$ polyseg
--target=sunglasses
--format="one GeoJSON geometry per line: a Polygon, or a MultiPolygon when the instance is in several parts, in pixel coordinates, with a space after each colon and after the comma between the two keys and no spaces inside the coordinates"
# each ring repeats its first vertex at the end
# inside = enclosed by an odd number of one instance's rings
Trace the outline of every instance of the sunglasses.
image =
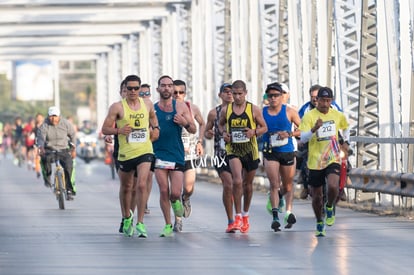
{"type": "Polygon", "coordinates": [[[151,95],[151,92],[149,91],[145,92],[139,92],[139,95],[140,97],[149,96],[151,95]]]}
{"type": "Polygon", "coordinates": [[[283,94],[279,93],[269,94],[271,93],[267,94],[267,98],[277,98],[281,96],[283,94]]]}
{"type": "Polygon", "coordinates": [[[185,94],[185,91],[174,91],[174,93],[175,95],[180,94],[180,95],[185,94]]]}
{"type": "Polygon", "coordinates": [[[139,90],[140,88],[140,86],[134,86],[132,87],[130,86],[125,87],[128,88],[126,89],[130,91],[135,90],[139,90]]]}

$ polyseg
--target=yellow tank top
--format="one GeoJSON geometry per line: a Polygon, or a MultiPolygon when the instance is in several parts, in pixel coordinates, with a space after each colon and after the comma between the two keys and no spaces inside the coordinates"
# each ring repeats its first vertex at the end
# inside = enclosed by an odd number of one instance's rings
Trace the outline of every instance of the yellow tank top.
{"type": "Polygon", "coordinates": [[[237,116],[233,111],[233,104],[228,104],[227,109],[226,116],[227,120],[226,131],[230,134],[231,138],[231,142],[226,144],[226,150],[228,155],[235,155],[239,157],[243,157],[249,154],[252,156],[252,160],[256,160],[259,159],[258,147],[256,135],[249,139],[245,134],[243,130],[245,128],[256,129],[256,123],[253,117],[252,103],[246,102],[246,107],[243,113],[237,116]]]}
{"type": "Polygon", "coordinates": [[[142,155],[150,153],[153,154],[153,150],[152,143],[150,140],[149,123],[149,113],[143,100],[144,99],[139,98],[140,105],[140,109],[136,111],[130,109],[125,98],[121,101],[123,107],[124,115],[121,119],[117,120],[117,127],[121,128],[127,124],[129,124],[132,128],[132,132],[128,135],[119,134],[118,137],[119,144],[119,148],[118,161],[124,161],[138,157],[142,155]]]}

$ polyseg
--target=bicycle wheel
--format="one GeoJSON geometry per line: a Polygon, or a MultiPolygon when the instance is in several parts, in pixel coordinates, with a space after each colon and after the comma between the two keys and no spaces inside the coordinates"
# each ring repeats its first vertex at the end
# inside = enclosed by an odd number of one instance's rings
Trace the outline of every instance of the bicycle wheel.
{"type": "Polygon", "coordinates": [[[63,171],[58,171],[57,170],[55,179],[57,182],[57,188],[56,193],[59,206],[60,209],[65,209],[65,189],[64,176],[62,172],[63,171]]]}

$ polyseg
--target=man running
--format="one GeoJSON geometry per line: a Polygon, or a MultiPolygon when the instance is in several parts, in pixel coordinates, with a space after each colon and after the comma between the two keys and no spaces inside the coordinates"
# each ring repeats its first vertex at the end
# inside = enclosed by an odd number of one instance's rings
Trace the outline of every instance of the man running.
{"type": "Polygon", "coordinates": [[[159,100],[155,105],[156,114],[158,118],[160,129],[160,136],[158,140],[153,143],[156,158],[155,163],[155,176],[159,186],[160,196],[160,204],[163,214],[165,222],[165,226],[159,237],[167,237],[172,235],[173,231],[173,227],[171,221],[171,206],[176,217],[182,217],[184,210],[181,201],[181,195],[183,186],[185,161],[184,158],[184,146],[181,137],[183,128],[193,135],[196,131],[196,126],[188,108],[185,103],[174,100],[173,95],[174,89],[173,80],[170,76],[164,75],[159,78],[157,90],[160,96],[159,100]]]}
{"type": "Polygon", "coordinates": [[[280,195],[286,196],[286,211],[284,219],[285,228],[291,228],[296,221],[296,216],[292,213],[293,199],[293,180],[295,173],[295,150],[293,141],[293,137],[299,136],[300,131],[292,131],[292,125],[298,126],[300,122],[299,115],[295,109],[283,103],[284,90],[280,84],[276,82],[268,85],[265,92],[269,101],[269,106],[263,107],[263,116],[268,127],[268,131],[263,136],[264,146],[263,150],[264,160],[264,167],[270,183],[270,194],[271,210],[273,217],[271,227],[275,232],[279,231],[280,224],[278,216],[278,212],[283,212],[280,208],[280,195]]]}
{"type": "Polygon", "coordinates": [[[239,230],[243,233],[247,233],[250,227],[249,220],[249,210],[253,192],[252,183],[260,161],[256,137],[268,131],[260,108],[246,100],[247,91],[245,83],[241,80],[236,80],[232,85],[232,92],[234,101],[221,111],[219,125],[220,130],[226,143],[226,150],[229,162],[233,180],[232,184],[233,192],[233,196],[236,214],[231,230],[239,230]],[[243,213],[242,210],[242,196],[243,198],[243,213]]]}
{"type": "Polygon", "coordinates": [[[204,136],[208,139],[212,139],[214,136],[214,167],[218,174],[222,182],[223,187],[222,198],[223,203],[227,217],[228,223],[225,233],[234,233],[233,225],[234,221],[233,213],[232,184],[232,177],[229,162],[225,148],[225,143],[223,137],[219,131],[219,123],[221,110],[226,108],[233,100],[231,84],[227,83],[222,84],[218,95],[221,100],[221,104],[209,111],[204,136]]]}
{"type": "Polygon", "coordinates": [[[130,75],[125,78],[125,83],[127,91],[126,98],[111,105],[107,116],[104,121],[102,129],[102,133],[106,135],[118,135],[119,148],[118,159],[119,163],[120,193],[122,203],[123,219],[123,233],[127,236],[132,236],[134,232],[133,219],[133,212],[131,209],[133,198],[134,174],[137,173],[137,179],[138,215],[136,229],[139,237],[147,238],[147,232],[146,227],[143,221],[145,208],[148,197],[146,182],[154,159],[152,141],[158,138],[159,132],[158,122],[152,102],[148,99],[143,99],[138,96],[142,79],[135,75],[130,75]],[[114,127],[116,121],[117,128],[114,127]]]}
{"type": "MultiPolygon", "coordinates": [[[[186,82],[180,80],[174,80],[174,99],[178,102],[182,102],[186,104],[189,110],[198,129],[198,133],[194,134],[190,133],[184,128],[182,131],[182,139],[184,147],[185,157],[184,180],[183,187],[182,202],[184,209],[183,217],[188,218],[191,213],[191,207],[190,198],[193,193],[196,179],[196,171],[194,165],[194,161],[204,154],[204,150],[202,142],[202,138],[205,130],[205,123],[203,119],[199,108],[194,104],[189,101],[184,101],[187,94],[186,82]]],[[[179,217],[175,217],[174,230],[176,232],[182,232],[182,219],[179,217]]]]}
{"type": "Polygon", "coordinates": [[[316,219],[316,236],[325,236],[325,223],[329,226],[333,225],[335,221],[334,204],[338,195],[339,188],[338,185],[340,174],[340,165],[341,161],[340,152],[342,150],[347,158],[349,134],[349,125],[344,114],[331,108],[333,97],[333,91],[328,87],[321,87],[317,94],[317,106],[313,109],[304,115],[299,128],[301,132],[301,142],[309,142],[309,149],[307,165],[309,169],[309,184],[312,189],[312,205],[316,219]],[[323,188],[327,184],[327,201],[325,206],[323,204],[323,188]],[[340,147],[338,136],[338,130],[342,130],[343,143],[340,147]],[[323,207],[325,207],[326,218],[324,222],[323,212],[323,207]]]}

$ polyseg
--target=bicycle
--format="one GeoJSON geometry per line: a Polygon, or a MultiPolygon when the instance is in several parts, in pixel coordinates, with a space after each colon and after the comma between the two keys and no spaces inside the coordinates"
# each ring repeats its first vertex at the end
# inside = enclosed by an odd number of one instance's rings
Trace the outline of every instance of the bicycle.
{"type": "Polygon", "coordinates": [[[59,151],[55,151],[51,151],[47,152],[47,155],[53,155],[53,159],[51,161],[55,162],[55,167],[53,175],[53,180],[54,178],[53,185],[53,191],[56,196],[56,198],[58,201],[59,209],[65,210],[65,200],[68,200],[68,198],[66,190],[66,184],[64,170],[59,161],[58,155],[59,151]]]}

